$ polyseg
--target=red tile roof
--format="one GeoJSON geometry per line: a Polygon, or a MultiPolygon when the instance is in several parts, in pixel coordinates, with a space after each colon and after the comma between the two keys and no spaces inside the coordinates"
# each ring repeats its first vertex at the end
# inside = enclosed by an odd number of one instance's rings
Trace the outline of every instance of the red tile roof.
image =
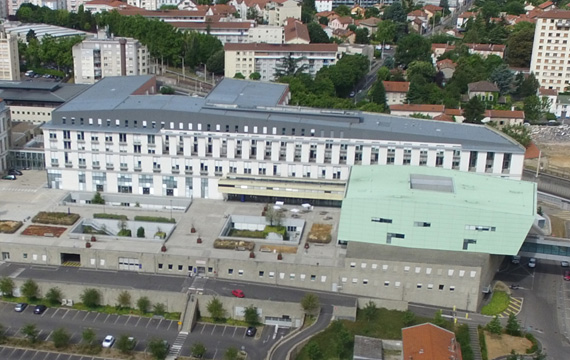
{"type": "Polygon", "coordinates": [[[444,105],[421,104],[395,104],[390,106],[391,111],[409,111],[421,113],[426,112],[439,112],[443,113],[445,109],[444,105]]]}
{"type": "Polygon", "coordinates": [[[463,112],[463,109],[460,109],[446,108],[444,112],[444,114],[451,116],[462,116],[463,112]]]}
{"type": "Polygon", "coordinates": [[[470,49],[476,51],[485,51],[500,52],[504,52],[506,47],[505,45],[497,44],[482,44],[466,43],[468,44],[464,44],[470,49]]]}
{"type": "Polygon", "coordinates": [[[434,52],[435,52],[436,49],[445,49],[445,51],[450,51],[455,49],[455,45],[451,45],[446,43],[433,43],[431,46],[431,51],[434,52]]]}
{"type": "Polygon", "coordinates": [[[434,360],[449,359],[462,360],[462,357],[459,344],[455,341],[455,334],[452,332],[429,323],[415,326],[402,329],[403,355],[403,359],[426,360],[434,360]]]}
{"type": "Polygon", "coordinates": [[[287,42],[296,38],[298,38],[310,42],[309,32],[307,26],[300,21],[293,18],[288,18],[284,27],[284,33],[285,41],[287,42]]]}
{"type": "Polygon", "coordinates": [[[118,9],[119,14],[123,15],[128,16],[140,15],[144,17],[156,17],[160,18],[179,17],[202,17],[206,16],[207,10],[197,10],[193,11],[189,10],[168,10],[154,11],[137,8],[132,9],[118,9]]]}
{"type": "Polygon", "coordinates": [[[406,82],[388,81],[383,81],[383,84],[386,92],[390,92],[407,93],[409,90],[410,82],[406,82]]]}
{"type": "Polygon", "coordinates": [[[347,25],[353,24],[353,18],[349,16],[343,16],[345,17],[340,17],[336,19],[336,20],[342,24],[349,24],[347,25]]]}
{"type": "Polygon", "coordinates": [[[473,12],[465,12],[461,14],[457,17],[460,18],[467,18],[467,19],[472,17],[476,17],[477,15],[477,13],[473,12]]]}
{"type": "Polygon", "coordinates": [[[553,5],[554,5],[552,1],[548,1],[543,3],[539,5],[538,4],[538,8],[543,9],[545,9],[553,5]]]}
{"type": "Polygon", "coordinates": [[[433,121],[434,120],[449,122],[455,122],[454,118],[450,115],[443,114],[433,117],[433,121]]]}
{"type": "Polygon", "coordinates": [[[118,0],[93,0],[85,3],[85,5],[106,5],[117,9],[121,8],[122,9],[139,9],[139,8],[118,0]]]}
{"type": "Polygon", "coordinates": [[[206,29],[210,26],[210,29],[214,30],[221,29],[219,30],[228,29],[248,29],[256,26],[252,23],[248,22],[222,22],[218,21],[214,22],[189,22],[170,22],[171,25],[177,28],[182,29],[206,29]]]}
{"type": "Polygon", "coordinates": [[[548,96],[556,96],[558,95],[558,91],[555,89],[549,89],[541,87],[539,90],[539,94],[541,95],[548,96]]]}
{"type": "Polygon", "coordinates": [[[491,119],[496,118],[509,118],[520,119],[524,119],[524,111],[516,110],[486,110],[485,115],[486,117],[490,117],[491,119]]]}
{"type": "Polygon", "coordinates": [[[427,14],[422,10],[415,10],[407,14],[407,16],[423,17],[427,17],[427,14]]]}
{"type": "Polygon", "coordinates": [[[437,62],[436,65],[439,69],[450,68],[455,69],[457,65],[457,64],[450,59],[445,59],[437,62]]]}
{"type": "Polygon", "coordinates": [[[422,9],[429,11],[432,13],[438,12],[439,11],[443,11],[443,9],[442,7],[431,4],[427,4],[429,5],[425,5],[422,9]]]}
{"type": "Polygon", "coordinates": [[[543,12],[539,15],[537,16],[538,18],[557,19],[570,19],[570,11],[568,10],[564,10],[557,9],[549,11],[543,12]]]}
{"type": "Polygon", "coordinates": [[[288,52],[292,51],[303,52],[338,52],[338,44],[276,44],[254,43],[226,43],[224,46],[224,50],[237,51],[277,51],[288,52]]]}
{"type": "Polygon", "coordinates": [[[540,151],[538,147],[537,147],[532,141],[526,149],[524,158],[527,159],[534,159],[539,157],[540,151]]]}

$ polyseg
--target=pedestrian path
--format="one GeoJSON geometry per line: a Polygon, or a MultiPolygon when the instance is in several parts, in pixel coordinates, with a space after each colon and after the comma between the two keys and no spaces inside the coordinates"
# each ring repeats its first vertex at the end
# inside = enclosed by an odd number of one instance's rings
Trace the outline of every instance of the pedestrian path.
{"type": "Polygon", "coordinates": [[[39,190],[38,189],[28,188],[10,187],[0,187],[0,191],[11,192],[26,192],[35,193],[39,190]]]}
{"type": "Polygon", "coordinates": [[[481,349],[479,338],[478,328],[476,324],[472,323],[468,325],[469,329],[470,342],[473,353],[473,359],[476,360],[482,360],[481,349]]]}
{"type": "Polygon", "coordinates": [[[176,359],[180,352],[185,341],[188,336],[189,332],[179,332],[179,334],[170,348],[166,360],[172,359],[176,359]]]}
{"type": "Polygon", "coordinates": [[[510,297],[510,302],[507,309],[505,311],[498,315],[499,318],[508,318],[511,314],[518,315],[520,312],[522,308],[524,298],[520,297],[510,297]]]}

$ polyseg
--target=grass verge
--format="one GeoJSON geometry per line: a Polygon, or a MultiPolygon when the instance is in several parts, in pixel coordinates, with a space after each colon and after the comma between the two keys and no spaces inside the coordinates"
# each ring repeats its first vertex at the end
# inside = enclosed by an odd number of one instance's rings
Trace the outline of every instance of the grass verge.
{"type": "Polygon", "coordinates": [[[502,291],[495,291],[490,302],[482,308],[481,313],[484,315],[488,315],[492,316],[497,315],[505,311],[508,307],[510,300],[510,296],[506,292],[502,291]]]}

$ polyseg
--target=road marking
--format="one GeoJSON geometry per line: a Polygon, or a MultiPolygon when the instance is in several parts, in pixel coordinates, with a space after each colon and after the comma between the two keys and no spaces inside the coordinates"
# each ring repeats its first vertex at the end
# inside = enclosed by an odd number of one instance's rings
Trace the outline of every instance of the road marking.
{"type": "Polygon", "coordinates": [[[97,313],[96,317],[93,319],[93,322],[95,322],[98,317],[101,313],[97,313]]]}
{"type": "Polygon", "coordinates": [[[65,316],[69,313],[69,309],[65,309],[66,311],[62,317],[62,319],[66,317],[65,316]]]}
{"type": "Polygon", "coordinates": [[[91,313],[87,312],[86,313],[86,314],[84,318],[83,317],[82,321],[86,321],[85,320],[89,315],[91,313]]]}
{"type": "Polygon", "coordinates": [[[234,327],[234,332],[232,336],[233,337],[234,337],[237,331],[237,327],[234,327]]]}
{"type": "Polygon", "coordinates": [[[169,331],[171,326],[174,324],[174,321],[170,321],[170,323],[167,329],[165,330],[168,331],[169,331]]]}
{"type": "Polygon", "coordinates": [[[213,335],[214,331],[216,327],[216,326],[215,324],[212,330],[211,335],[213,335]]]}
{"type": "Polygon", "coordinates": [[[52,330],[48,335],[44,341],[48,341],[51,336],[53,332],[52,330]]]}
{"type": "Polygon", "coordinates": [[[227,325],[226,327],[225,325],[221,336],[223,337],[225,333],[226,328],[227,330],[227,325]]]}
{"type": "Polygon", "coordinates": [[[156,328],[157,329],[158,329],[163,319],[160,319],[160,320],[157,325],[156,328]]]}
{"type": "Polygon", "coordinates": [[[110,316],[112,314],[108,314],[104,321],[103,320],[104,324],[110,316]]]}
{"type": "Polygon", "coordinates": [[[202,328],[201,332],[200,333],[202,334],[205,328],[205,324],[202,328]]]}
{"type": "Polygon", "coordinates": [[[81,311],[77,311],[77,313],[73,316],[72,321],[76,319],[75,318],[80,312],[81,314],[81,311]]]}
{"type": "Polygon", "coordinates": [[[59,309],[60,308],[56,309],[56,310],[51,317],[52,318],[58,313],[59,309]]]}
{"type": "Polygon", "coordinates": [[[152,318],[147,324],[145,327],[146,329],[148,326],[152,321],[152,318]]]}
{"type": "Polygon", "coordinates": [[[116,324],[118,320],[123,316],[119,315],[115,321],[114,324],[116,324]]]}
{"type": "Polygon", "coordinates": [[[138,325],[140,321],[142,318],[143,317],[139,317],[139,320],[138,318],[136,325],[135,323],[135,327],[138,327],[138,325]]]}

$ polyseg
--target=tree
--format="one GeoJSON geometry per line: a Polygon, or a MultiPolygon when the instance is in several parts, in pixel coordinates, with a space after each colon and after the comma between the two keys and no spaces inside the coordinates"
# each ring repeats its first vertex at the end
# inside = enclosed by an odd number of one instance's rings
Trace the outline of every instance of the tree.
{"type": "Polygon", "coordinates": [[[369,39],[369,32],[367,28],[359,28],[355,30],[355,43],[360,44],[369,44],[370,40],[369,39]]]}
{"type": "Polygon", "coordinates": [[[439,6],[443,8],[443,14],[446,16],[450,14],[449,5],[449,4],[448,0],[440,0],[439,6]]]}
{"type": "Polygon", "coordinates": [[[386,8],[385,9],[383,15],[383,20],[391,20],[395,22],[404,23],[406,23],[407,19],[407,15],[401,3],[402,2],[396,1],[391,5],[386,8]]]}
{"type": "Polygon", "coordinates": [[[148,346],[149,351],[153,357],[157,360],[164,360],[168,354],[168,348],[167,343],[163,340],[158,338],[154,338],[149,341],[148,346]]]}
{"type": "Polygon", "coordinates": [[[525,13],[526,11],[522,2],[519,2],[515,0],[514,1],[510,1],[504,6],[503,11],[510,15],[515,15],[517,16],[525,13]]]}
{"type": "Polygon", "coordinates": [[[510,66],[517,67],[530,67],[535,30],[534,25],[526,22],[520,24],[529,24],[532,26],[525,27],[518,31],[513,31],[509,36],[506,43],[506,60],[510,66]]]}
{"type": "Polygon", "coordinates": [[[23,326],[21,330],[22,334],[24,334],[30,343],[34,344],[38,341],[39,331],[36,326],[35,324],[28,324],[23,326]]]}
{"type": "Polygon", "coordinates": [[[532,72],[522,83],[518,89],[517,90],[517,94],[519,97],[524,98],[534,95],[536,95],[540,85],[540,84],[532,72]]]}
{"type": "Polygon", "coordinates": [[[132,352],[134,343],[129,339],[129,335],[125,334],[123,334],[118,337],[115,347],[122,353],[125,354],[129,354],[132,352]]]}
{"type": "Polygon", "coordinates": [[[213,299],[208,302],[207,306],[207,310],[210,314],[214,321],[220,321],[225,318],[226,312],[222,303],[217,297],[213,297],[213,299]]]}
{"type": "Polygon", "coordinates": [[[316,294],[312,293],[306,293],[302,299],[301,300],[301,305],[306,314],[313,315],[315,315],[320,307],[320,302],[319,298],[316,294]]]}
{"type": "Polygon", "coordinates": [[[380,11],[378,8],[374,7],[369,7],[365,9],[364,17],[367,19],[373,17],[378,17],[380,13],[380,11]]]}
{"type": "Polygon", "coordinates": [[[128,291],[124,290],[117,296],[117,300],[119,308],[129,308],[131,305],[131,300],[132,302],[131,295],[128,291]]]}
{"type": "Polygon", "coordinates": [[[540,120],[542,113],[542,104],[539,97],[535,95],[531,95],[523,99],[524,104],[523,109],[525,113],[525,120],[526,120],[532,123],[538,122],[540,120]]]}
{"type": "Polygon", "coordinates": [[[159,92],[164,95],[170,95],[175,93],[175,89],[169,86],[163,85],[162,87],[161,85],[159,92]]]}
{"type": "Polygon", "coordinates": [[[26,297],[28,300],[32,301],[36,300],[39,296],[39,287],[37,283],[32,279],[27,279],[21,287],[21,291],[22,295],[26,297]]]}
{"type": "Polygon", "coordinates": [[[502,326],[498,317],[496,316],[487,324],[486,329],[492,334],[501,335],[502,333],[502,326]]]}
{"type": "Polygon", "coordinates": [[[434,325],[445,328],[448,326],[449,322],[444,317],[443,319],[442,311],[440,310],[438,310],[435,314],[433,322],[434,325]]]}
{"type": "Polygon", "coordinates": [[[56,349],[63,349],[69,346],[70,342],[71,336],[64,328],[59,328],[55,330],[54,330],[51,337],[52,340],[56,349]]]}
{"type": "Polygon", "coordinates": [[[531,144],[531,135],[529,130],[527,126],[521,125],[505,125],[501,130],[501,131],[515,140],[525,147],[531,144]]]}
{"type": "Polygon", "coordinates": [[[206,348],[201,342],[195,342],[190,348],[192,356],[199,358],[202,358],[205,354],[207,349],[206,348]]]}
{"type": "Polygon", "coordinates": [[[80,298],[84,305],[89,308],[95,308],[99,306],[101,302],[101,296],[100,292],[96,289],[92,288],[86,288],[80,296],[80,298]]]}
{"type": "Polygon", "coordinates": [[[395,56],[396,63],[405,67],[413,61],[421,61],[430,62],[431,60],[430,56],[431,50],[431,46],[428,40],[424,37],[418,34],[409,34],[398,41],[398,45],[395,56]]]}
{"type": "Polygon", "coordinates": [[[352,337],[343,322],[339,320],[334,320],[331,324],[332,332],[335,338],[334,341],[335,347],[335,353],[338,354],[341,359],[345,358],[352,349],[352,337]]]}
{"type": "Polygon", "coordinates": [[[224,359],[227,360],[237,360],[239,354],[238,349],[232,346],[228,348],[227,348],[224,354],[224,359]]]}
{"type": "Polygon", "coordinates": [[[381,66],[383,67],[380,67],[377,73],[377,77],[378,81],[386,81],[390,80],[391,75],[390,73],[390,69],[387,67],[385,66],[381,66]]]}
{"type": "Polygon", "coordinates": [[[259,16],[257,9],[254,7],[249,7],[247,10],[246,18],[249,20],[258,20],[259,16]]]}
{"type": "Polygon", "coordinates": [[[384,110],[388,109],[386,94],[385,88],[381,79],[378,79],[374,84],[371,90],[370,91],[370,101],[381,106],[384,110]]]}
{"type": "Polygon", "coordinates": [[[378,309],[375,303],[371,301],[370,300],[362,310],[363,315],[365,319],[369,322],[374,321],[376,320],[379,314],[378,309]]]}
{"type": "Polygon", "coordinates": [[[94,204],[105,204],[105,201],[101,194],[98,192],[97,191],[91,201],[93,205],[94,204]]]}
{"type": "Polygon", "coordinates": [[[305,59],[303,58],[295,58],[290,54],[280,59],[275,68],[274,77],[279,78],[285,76],[297,75],[301,73],[305,70],[307,66],[303,65],[299,66],[299,63],[305,59]]]}
{"type": "Polygon", "coordinates": [[[396,23],[391,20],[386,20],[377,24],[377,29],[375,35],[375,39],[380,43],[386,43],[390,44],[393,43],[396,37],[397,29],[396,23]]]}
{"type": "MultiPolygon", "coordinates": [[[[318,21],[320,22],[318,23],[326,26],[327,24],[328,26],[329,20],[326,16],[321,16],[318,21]]],[[[307,26],[311,24],[309,22],[309,24],[307,26]]]]}
{"type": "Polygon", "coordinates": [[[351,11],[349,7],[345,5],[340,5],[334,9],[333,10],[337,15],[342,16],[349,16],[351,15],[351,11]]]}
{"type": "Polygon", "coordinates": [[[15,288],[15,285],[12,279],[7,277],[3,277],[0,281],[0,291],[3,296],[9,297],[13,297],[13,293],[15,288]]]}
{"type": "Polygon", "coordinates": [[[489,80],[497,85],[501,94],[507,94],[511,89],[511,87],[514,77],[507,64],[501,64],[493,70],[489,79],[489,80]]]}
{"type": "Polygon", "coordinates": [[[222,74],[224,71],[224,65],[225,61],[224,50],[220,49],[209,57],[206,63],[208,71],[212,72],[215,74],[222,74]]]}
{"type": "Polygon", "coordinates": [[[137,301],[137,307],[143,314],[148,312],[150,308],[151,304],[151,303],[148,297],[144,296],[141,296],[137,301]]]}
{"type": "Polygon", "coordinates": [[[416,316],[412,311],[408,310],[404,311],[403,320],[405,326],[411,326],[415,324],[416,322],[416,316]]]}
{"type": "Polygon", "coordinates": [[[88,346],[94,346],[96,341],[96,334],[94,330],[90,328],[86,328],[82,333],[82,341],[88,346]]]}
{"type": "Polygon", "coordinates": [[[323,358],[323,354],[317,342],[315,341],[309,341],[306,348],[307,354],[310,360],[322,360],[323,358]]]}
{"type": "Polygon", "coordinates": [[[269,222],[270,226],[281,226],[282,221],[284,217],[283,211],[279,211],[279,209],[276,209],[270,204],[267,205],[267,210],[265,210],[265,217],[267,222],[269,222]]]}
{"type": "Polygon", "coordinates": [[[312,22],[307,25],[310,41],[310,43],[330,43],[330,39],[326,33],[320,25],[314,22],[312,22]]]}
{"type": "Polygon", "coordinates": [[[483,102],[481,102],[477,96],[473,96],[469,101],[464,108],[464,115],[465,119],[464,122],[469,123],[477,124],[481,124],[481,121],[484,117],[485,110],[485,106],[483,102]]]}
{"type": "Polygon", "coordinates": [[[418,61],[412,61],[408,66],[406,73],[407,76],[410,81],[415,78],[420,78],[426,82],[433,82],[436,72],[432,62],[418,61]]]}
{"type": "Polygon", "coordinates": [[[516,317],[517,316],[510,312],[506,327],[505,328],[506,333],[513,336],[520,336],[521,334],[520,325],[516,317]]]}
{"type": "Polygon", "coordinates": [[[519,358],[516,353],[514,349],[512,349],[510,355],[505,359],[508,360],[518,360],[519,358]]]}
{"type": "Polygon", "coordinates": [[[165,305],[162,303],[157,303],[153,305],[153,310],[154,314],[159,315],[164,315],[166,312],[166,305],[165,305]]]}
{"type": "Polygon", "coordinates": [[[260,80],[261,78],[261,74],[258,72],[254,72],[249,75],[249,79],[254,80],[260,80]]]}
{"type": "Polygon", "coordinates": [[[253,326],[255,326],[259,324],[259,318],[258,309],[252,305],[250,305],[244,309],[244,319],[248,325],[253,326]]]}
{"type": "Polygon", "coordinates": [[[234,76],[234,79],[245,79],[245,77],[241,72],[237,72],[234,76]]]}
{"type": "Polygon", "coordinates": [[[144,238],[145,236],[145,231],[144,226],[143,228],[142,226],[137,229],[137,237],[140,238],[144,238]]]}

